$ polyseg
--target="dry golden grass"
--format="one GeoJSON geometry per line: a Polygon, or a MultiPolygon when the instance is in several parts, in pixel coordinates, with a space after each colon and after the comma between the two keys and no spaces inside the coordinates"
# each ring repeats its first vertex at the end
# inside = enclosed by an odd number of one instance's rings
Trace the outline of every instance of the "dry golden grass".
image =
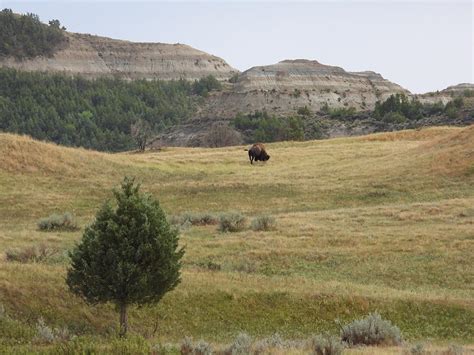
{"type": "Polygon", "coordinates": [[[451,127],[429,127],[427,128],[422,128],[413,130],[409,130],[390,132],[378,133],[360,137],[358,139],[362,140],[371,141],[401,141],[405,140],[410,141],[423,141],[437,139],[441,137],[449,135],[463,129],[451,127]]]}
{"type": "MultiPolygon", "coordinates": [[[[290,338],[325,330],[336,331],[335,318],[349,320],[377,309],[400,326],[408,338],[474,341],[474,283],[474,266],[472,262],[474,246],[474,126],[463,128],[435,128],[311,142],[285,142],[269,144],[270,161],[250,166],[243,146],[215,149],[167,148],[159,152],[108,154],[63,147],[9,134],[0,134],[0,252],[42,243],[66,251],[80,238],[81,232],[38,232],[36,221],[54,212],[74,212],[83,226],[90,222],[99,207],[126,174],[137,176],[145,190],[154,194],[168,213],[241,211],[250,217],[267,213],[276,219],[276,230],[263,232],[247,231],[222,235],[212,226],[194,226],[182,231],[181,243],[187,247],[181,285],[152,310],[135,310],[131,315],[132,329],[145,334],[158,317],[162,326],[159,340],[176,341],[186,334],[222,342],[232,338],[239,329],[260,337],[278,330],[290,338]],[[219,266],[219,271],[210,270],[209,263],[219,266]]],[[[52,324],[64,324],[103,334],[115,323],[115,314],[110,306],[98,306],[92,310],[67,292],[64,280],[66,257],[49,263],[35,264],[16,264],[0,260],[0,301],[14,317],[30,325],[40,314],[52,324]]]]}

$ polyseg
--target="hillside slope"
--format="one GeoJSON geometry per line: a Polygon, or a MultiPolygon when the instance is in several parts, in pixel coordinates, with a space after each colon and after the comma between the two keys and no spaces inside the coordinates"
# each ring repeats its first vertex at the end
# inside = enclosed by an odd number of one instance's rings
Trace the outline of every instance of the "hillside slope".
{"type": "Polygon", "coordinates": [[[184,78],[182,79],[193,80],[212,75],[219,79],[227,79],[237,72],[222,59],[182,44],[148,43],[137,43],[84,34],[72,33],[66,33],[68,40],[68,44],[54,53],[53,57],[38,57],[31,59],[17,60],[11,57],[4,58],[0,57],[0,66],[14,68],[29,71],[41,71],[60,72],[75,75],[79,74],[87,78],[94,78],[102,76],[110,76],[128,79],[160,79],[167,80],[184,78]]]}
{"type": "Polygon", "coordinates": [[[474,272],[472,262],[474,210],[474,158],[473,153],[474,129],[472,125],[465,128],[434,128],[319,141],[273,143],[267,146],[271,159],[265,163],[250,164],[242,146],[213,149],[191,148],[166,148],[158,152],[109,154],[58,146],[14,135],[0,134],[0,255],[0,302],[9,318],[0,318],[0,352],[36,352],[49,346],[34,342],[36,321],[41,315],[49,326],[66,327],[82,341],[111,343],[117,316],[109,305],[89,307],[67,291],[64,282],[67,259],[64,254],[80,237],[82,232],[39,232],[36,227],[37,220],[52,213],[70,211],[76,215],[82,228],[91,222],[97,210],[125,175],[135,175],[142,183],[143,189],[158,198],[164,209],[178,221],[187,213],[193,215],[240,211],[250,220],[256,216],[269,215],[276,219],[275,229],[257,232],[249,227],[238,233],[219,233],[215,225],[181,224],[181,243],[186,246],[182,283],[157,306],[130,310],[131,332],[147,337],[147,342],[179,342],[186,334],[223,344],[243,330],[258,339],[277,332],[285,338],[300,339],[323,331],[338,332],[337,320],[343,324],[376,310],[399,326],[408,341],[431,339],[436,342],[474,342],[473,282],[474,272]],[[5,256],[7,251],[26,249],[43,244],[53,252],[44,261],[23,263],[8,261],[5,256]],[[151,333],[158,323],[159,331],[151,333]]]}

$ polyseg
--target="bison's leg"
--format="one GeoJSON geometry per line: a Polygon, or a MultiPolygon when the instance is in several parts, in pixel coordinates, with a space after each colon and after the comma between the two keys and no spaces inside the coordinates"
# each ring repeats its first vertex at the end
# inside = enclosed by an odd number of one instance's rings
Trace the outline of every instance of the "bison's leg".
{"type": "Polygon", "coordinates": [[[250,163],[253,164],[253,156],[249,150],[248,156],[249,154],[250,163]]]}

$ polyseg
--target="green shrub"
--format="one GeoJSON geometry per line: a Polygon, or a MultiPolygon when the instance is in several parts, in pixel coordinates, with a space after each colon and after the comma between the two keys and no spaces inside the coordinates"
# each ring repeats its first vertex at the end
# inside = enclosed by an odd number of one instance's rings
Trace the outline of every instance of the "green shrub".
{"type": "Polygon", "coordinates": [[[246,217],[240,213],[236,212],[225,213],[220,215],[219,220],[219,226],[218,228],[220,232],[236,232],[241,231],[245,228],[246,224],[246,217]]]}
{"type": "Polygon", "coordinates": [[[302,93],[300,89],[295,88],[291,95],[295,98],[299,98],[300,97],[302,93]]]}
{"type": "Polygon", "coordinates": [[[351,117],[356,113],[356,109],[353,107],[346,108],[344,107],[342,108],[333,108],[335,109],[330,108],[328,112],[331,118],[336,119],[343,119],[351,117]]]}
{"type": "Polygon", "coordinates": [[[445,113],[450,119],[454,119],[457,118],[458,114],[458,110],[453,106],[447,106],[446,110],[445,108],[445,113]]]}
{"type": "Polygon", "coordinates": [[[312,354],[319,355],[337,355],[342,354],[344,347],[341,341],[338,337],[333,336],[327,335],[318,335],[314,337],[310,340],[310,346],[312,354]]]}
{"type": "Polygon", "coordinates": [[[233,74],[231,78],[230,77],[228,81],[231,83],[237,83],[239,78],[239,73],[234,73],[236,74],[233,74]]]}
{"type": "Polygon", "coordinates": [[[61,215],[57,214],[50,215],[49,217],[38,220],[38,228],[43,231],[52,231],[56,230],[69,231],[74,231],[79,229],[77,222],[74,216],[71,213],[67,212],[61,215]]]}
{"type": "Polygon", "coordinates": [[[255,231],[267,231],[271,230],[275,228],[275,218],[271,216],[266,215],[262,215],[254,218],[251,223],[251,228],[255,231]]]}
{"type": "Polygon", "coordinates": [[[298,116],[299,115],[306,116],[310,116],[311,114],[311,112],[309,108],[305,105],[304,107],[299,107],[297,111],[298,116]]]}
{"type": "Polygon", "coordinates": [[[212,75],[208,75],[208,76],[195,81],[193,84],[193,93],[198,95],[200,96],[207,97],[209,93],[210,92],[216,90],[221,90],[222,88],[222,84],[212,75]]]}
{"type": "Polygon", "coordinates": [[[402,113],[396,112],[389,112],[383,116],[382,121],[386,122],[387,123],[403,123],[407,121],[407,119],[402,113]]]}
{"type": "Polygon", "coordinates": [[[10,249],[6,251],[6,260],[12,262],[28,263],[29,262],[42,262],[47,260],[58,254],[58,249],[49,247],[43,244],[41,244],[37,246],[29,246],[22,249],[10,249]]]}
{"type": "Polygon", "coordinates": [[[474,97],[474,90],[470,89],[465,89],[463,92],[463,96],[466,97],[474,97]]]}
{"type": "Polygon", "coordinates": [[[356,320],[342,328],[341,333],[341,340],[351,345],[357,345],[361,344],[368,345],[399,345],[402,340],[400,329],[389,321],[382,319],[381,315],[377,313],[372,313],[360,320],[356,320]]]}

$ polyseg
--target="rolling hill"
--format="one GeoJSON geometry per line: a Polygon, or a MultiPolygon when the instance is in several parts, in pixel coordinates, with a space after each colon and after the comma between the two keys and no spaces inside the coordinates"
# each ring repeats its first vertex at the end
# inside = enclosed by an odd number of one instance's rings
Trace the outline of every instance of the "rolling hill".
{"type": "Polygon", "coordinates": [[[231,211],[243,213],[250,220],[256,216],[269,215],[275,217],[276,229],[268,231],[255,231],[249,228],[237,233],[219,233],[214,225],[180,225],[182,245],[186,245],[182,284],[157,306],[131,310],[130,319],[132,333],[146,337],[145,343],[179,342],[186,334],[222,345],[242,330],[259,339],[277,332],[286,339],[299,339],[324,331],[338,333],[338,322],[345,323],[376,310],[399,326],[408,341],[432,341],[438,344],[474,342],[473,267],[472,263],[474,210],[474,129],[473,125],[463,128],[441,127],[317,141],[272,143],[267,147],[272,157],[268,162],[250,166],[242,146],[214,149],[192,148],[166,148],[154,152],[109,154],[58,146],[11,134],[0,134],[0,253],[0,302],[7,316],[0,321],[0,349],[7,351],[52,351],[66,345],[34,343],[36,321],[41,316],[50,327],[66,327],[79,337],[75,344],[106,350],[112,348],[116,314],[111,306],[88,306],[67,292],[64,279],[67,262],[65,252],[81,237],[81,232],[39,232],[36,226],[37,220],[54,212],[73,212],[82,228],[91,222],[96,211],[125,175],[135,175],[142,183],[143,189],[154,195],[174,221],[185,214],[218,214],[231,211]],[[40,263],[7,261],[6,252],[22,250],[42,244],[55,252],[40,263]]]}

